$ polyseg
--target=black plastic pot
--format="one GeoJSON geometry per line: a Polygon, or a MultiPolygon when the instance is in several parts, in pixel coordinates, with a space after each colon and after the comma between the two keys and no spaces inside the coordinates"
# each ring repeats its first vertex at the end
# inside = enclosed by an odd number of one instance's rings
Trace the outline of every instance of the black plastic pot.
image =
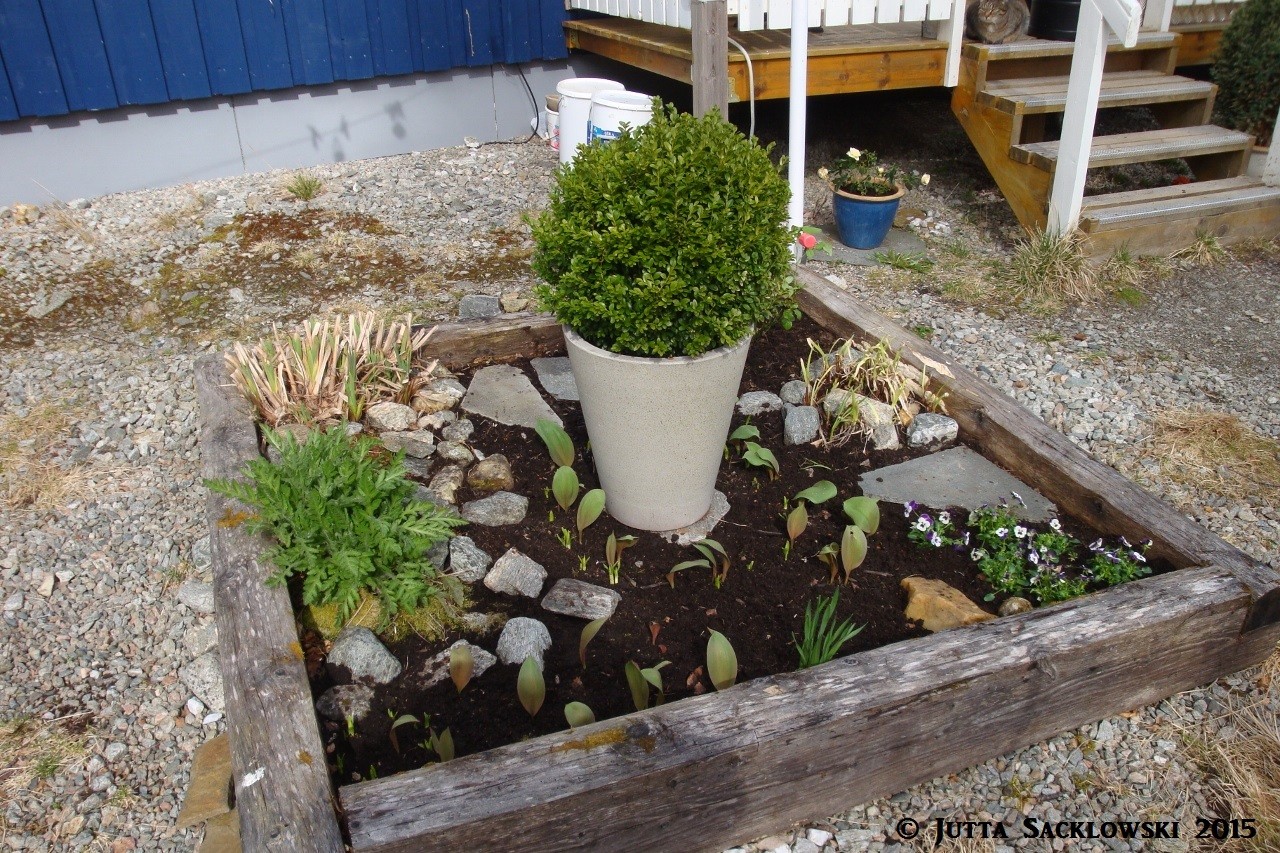
{"type": "Polygon", "coordinates": [[[1074,41],[1080,12],[1080,0],[1031,0],[1030,13],[1029,35],[1037,38],[1066,41],[1074,41]]]}

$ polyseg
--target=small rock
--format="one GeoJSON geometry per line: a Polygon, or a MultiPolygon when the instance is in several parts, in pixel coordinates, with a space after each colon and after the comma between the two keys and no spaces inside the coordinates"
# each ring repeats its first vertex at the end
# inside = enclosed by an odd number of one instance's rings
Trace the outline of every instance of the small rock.
{"type": "Polygon", "coordinates": [[[451,654],[454,649],[464,646],[470,650],[474,664],[471,678],[478,678],[498,660],[493,654],[482,648],[463,640],[459,640],[427,661],[424,665],[420,675],[422,682],[422,689],[427,689],[450,679],[450,664],[451,654]]]}
{"type": "Polygon", "coordinates": [[[492,564],[492,558],[475,544],[474,540],[466,536],[454,536],[449,541],[449,572],[457,579],[467,583],[473,583],[483,580],[487,571],[492,564]]]}
{"type": "Polygon", "coordinates": [[[589,620],[611,617],[622,597],[614,590],[572,579],[562,578],[556,582],[541,602],[541,606],[548,611],[589,620]]]}
{"type": "Polygon", "coordinates": [[[188,580],[181,585],[176,593],[178,601],[200,614],[212,614],[215,608],[213,590],[211,584],[202,581],[188,580]]]}
{"type": "Polygon", "coordinates": [[[104,758],[109,762],[114,762],[127,752],[126,744],[119,742],[111,742],[105,748],[103,754],[104,758]]]}
{"type": "Polygon", "coordinates": [[[517,291],[509,291],[503,293],[500,298],[500,306],[503,313],[515,313],[525,310],[529,304],[529,299],[517,291]]]}
{"type": "Polygon", "coordinates": [[[832,833],[824,830],[813,828],[807,830],[806,836],[809,841],[820,848],[825,846],[833,837],[832,833]]]}
{"type": "Polygon", "coordinates": [[[757,416],[769,412],[782,410],[783,400],[777,395],[768,391],[753,391],[742,394],[737,403],[737,411],[744,416],[757,416]]]}
{"type": "Polygon", "coordinates": [[[824,413],[829,417],[835,417],[840,411],[844,409],[851,395],[849,391],[837,388],[829,392],[824,398],[822,404],[824,413]]]}
{"type": "Polygon", "coordinates": [[[466,294],[459,300],[458,309],[458,318],[463,319],[482,319],[497,316],[501,311],[500,301],[497,297],[478,294],[466,294]]]}
{"type": "Polygon", "coordinates": [[[398,403],[383,401],[370,406],[366,413],[365,422],[369,428],[379,432],[405,432],[411,430],[416,422],[417,416],[412,408],[398,403]]]}
{"type": "Polygon", "coordinates": [[[435,435],[428,430],[420,429],[415,431],[393,432],[383,432],[380,437],[383,444],[389,451],[396,452],[403,451],[407,456],[419,459],[427,458],[435,452],[435,435]]]}
{"type": "Polygon", "coordinates": [[[441,459],[464,468],[471,464],[475,458],[474,453],[462,443],[450,441],[445,441],[438,445],[436,449],[438,455],[441,459]]]}
{"type": "Polygon", "coordinates": [[[958,425],[955,420],[944,415],[923,412],[914,416],[906,431],[909,448],[926,448],[941,447],[955,441],[958,436],[958,425]]]}
{"type": "Polygon", "coordinates": [[[821,847],[815,844],[806,837],[797,839],[791,846],[792,853],[819,853],[821,847]]]}
{"type": "MultiPolygon", "coordinates": [[[[463,399],[468,389],[455,377],[451,375],[445,375],[431,381],[427,387],[428,392],[444,395],[456,401],[463,399]]],[[[437,366],[437,374],[443,369],[437,366]]]]}
{"type": "Polygon", "coordinates": [[[892,406],[862,395],[856,395],[860,422],[869,433],[872,447],[877,450],[898,449],[901,445],[897,428],[896,413],[892,406]]]}
{"type": "Polygon", "coordinates": [[[817,408],[810,406],[787,406],[784,418],[784,445],[796,445],[807,444],[813,441],[818,437],[820,426],[820,418],[817,408]]]}
{"type": "Polygon", "coordinates": [[[368,679],[378,683],[388,683],[400,674],[402,666],[397,658],[389,652],[369,629],[357,626],[345,628],[336,639],[327,659],[329,664],[347,667],[355,679],[368,679]]]}
{"type": "Polygon", "coordinates": [[[202,573],[206,572],[212,568],[210,536],[206,534],[193,542],[191,549],[191,560],[194,567],[197,572],[202,573]]]}
{"type": "Polygon", "coordinates": [[[192,697],[187,700],[185,707],[187,711],[193,716],[198,717],[202,716],[205,710],[206,710],[204,705],[199,699],[192,697]]]}
{"type": "Polygon", "coordinates": [[[438,541],[428,550],[426,556],[431,565],[441,570],[444,569],[448,561],[450,553],[450,540],[446,538],[438,541]]]}
{"type": "Polygon", "coordinates": [[[42,297],[26,311],[27,316],[33,319],[42,319],[63,306],[71,298],[72,292],[65,290],[58,290],[46,298],[42,297]]]}
{"type": "Polygon", "coordinates": [[[429,491],[446,503],[455,506],[457,502],[457,492],[464,483],[465,475],[463,469],[456,465],[447,465],[440,470],[431,480],[428,487],[429,491]]]}
{"type": "Polygon", "coordinates": [[[403,463],[406,473],[410,478],[420,480],[426,480],[430,475],[434,463],[429,459],[421,459],[406,455],[403,459],[403,463]]]}
{"type": "Polygon", "coordinates": [[[548,358],[534,358],[529,362],[545,392],[560,400],[577,401],[581,399],[567,356],[548,358]]]}
{"type": "Polygon", "coordinates": [[[1015,596],[1007,599],[998,607],[998,612],[1000,616],[1009,616],[1031,611],[1033,607],[1031,602],[1025,598],[1015,596]]]}
{"type": "Polygon", "coordinates": [[[210,652],[196,658],[179,670],[179,678],[188,689],[207,706],[218,711],[225,710],[225,702],[223,680],[218,660],[214,653],[210,652]]]}
{"type": "Polygon", "coordinates": [[[427,415],[444,412],[453,408],[457,403],[457,398],[447,394],[436,392],[424,392],[420,391],[414,395],[411,401],[413,411],[420,415],[427,415]]]}
{"type": "Polygon", "coordinates": [[[41,596],[47,598],[51,596],[54,589],[55,581],[54,575],[50,573],[43,573],[37,572],[36,574],[39,579],[37,585],[37,593],[41,596]]]}
{"type": "Polygon", "coordinates": [[[213,725],[222,720],[224,716],[222,712],[212,712],[205,715],[202,719],[202,725],[206,726],[213,725]]]}
{"type": "Polygon", "coordinates": [[[24,597],[23,593],[19,591],[8,596],[3,606],[3,612],[7,613],[11,613],[19,611],[23,608],[24,601],[24,597]]]}
{"type": "Polygon", "coordinates": [[[993,619],[992,615],[982,610],[958,590],[940,581],[913,576],[902,580],[901,585],[909,597],[905,614],[908,619],[922,622],[925,629],[934,632],[993,619]]]}
{"type": "Polygon", "coordinates": [[[783,384],[779,394],[780,399],[785,403],[793,405],[802,405],[807,391],[805,383],[801,380],[791,380],[783,384]]]}
{"type": "Polygon", "coordinates": [[[484,585],[493,592],[531,597],[539,595],[547,575],[546,569],[540,564],[512,547],[495,562],[484,578],[484,585]]]}
{"type": "Polygon", "coordinates": [[[183,646],[193,657],[197,657],[216,648],[218,640],[216,623],[211,621],[193,628],[183,635],[183,646]]]}
{"type": "Polygon", "coordinates": [[[349,718],[359,721],[370,712],[374,689],[364,684],[347,684],[332,687],[319,697],[315,704],[318,713],[326,719],[341,722],[349,718]]]}
{"type": "Polygon", "coordinates": [[[500,491],[488,497],[463,504],[461,511],[462,517],[470,522],[485,526],[501,526],[521,523],[526,516],[529,498],[506,491],[500,491]]]}
{"type": "MultiPolygon", "coordinates": [[[[457,416],[455,412],[447,410],[433,412],[419,418],[418,423],[419,427],[426,429],[439,430],[444,430],[457,421],[457,416]]],[[[448,439],[447,434],[444,438],[448,439]]]]}
{"type": "Polygon", "coordinates": [[[513,473],[507,458],[501,454],[494,454],[479,462],[468,471],[466,479],[471,488],[480,492],[510,491],[515,485],[513,473]]]}
{"type": "Polygon", "coordinates": [[[543,654],[551,646],[552,640],[547,627],[540,621],[525,617],[516,617],[509,620],[504,627],[498,641],[496,651],[498,659],[505,664],[522,664],[526,658],[533,657],[540,670],[543,668],[543,654]]]}
{"type": "Polygon", "coordinates": [[[474,433],[475,427],[473,422],[469,419],[463,418],[449,424],[443,428],[442,436],[446,441],[459,443],[468,441],[474,433]]]}

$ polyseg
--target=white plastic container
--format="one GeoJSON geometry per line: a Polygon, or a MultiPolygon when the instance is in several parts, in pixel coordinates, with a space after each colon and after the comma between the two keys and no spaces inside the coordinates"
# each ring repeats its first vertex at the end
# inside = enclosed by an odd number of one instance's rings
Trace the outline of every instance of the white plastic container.
{"type": "Polygon", "coordinates": [[[592,95],[588,136],[590,141],[602,140],[606,142],[619,138],[624,123],[633,130],[648,123],[652,115],[652,102],[653,96],[637,92],[625,91],[602,91],[592,95]]]}
{"type": "Polygon", "coordinates": [[[591,97],[599,91],[624,91],[623,85],[616,81],[599,78],[568,78],[557,84],[557,91],[561,96],[559,108],[559,160],[562,165],[572,162],[579,146],[589,142],[588,127],[590,116],[591,97]]]}
{"type": "Polygon", "coordinates": [[[545,124],[548,144],[554,150],[559,150],[559,104],[562,97],[558,94],[553,93],[546,96],[545,124]]]}

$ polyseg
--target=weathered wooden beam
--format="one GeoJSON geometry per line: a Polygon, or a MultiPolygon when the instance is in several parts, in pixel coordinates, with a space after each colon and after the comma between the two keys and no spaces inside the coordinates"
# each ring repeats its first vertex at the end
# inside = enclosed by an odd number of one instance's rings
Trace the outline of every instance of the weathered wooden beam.
{"type": "MultiPolygon", "coordinates": [[[[249,851],[311,851],[340,853],[344,848],[334,809],[333,795],[287,589],[264,584],[271,570],[260,558],[270,544],[261,536],[249,536],[234,518],[247,507],[211,491],[208,497],[215,605],[236,798],[243,848],[249,851]]],[[[196,362],[196,385],[202,421],[200,440],[203,472],[206,478],[238,478],[249,460],[260,457],[257,433],[249,406],[231,384],[221,355],[208,355],[196,362]]]]}
{"type": "Polygon", "coordinates": [[[1117,711],[1147,704],[1260,660],[1268,652],[1237,630],[1250,596],[1231,572],[1208,567],[1155,577],[1052,607],[865,652],[798,673],[763,678],[717,693],[339,790],[355,851],[439,851],[518,845],[521,851],[722,849],[792,822],[822,816],[990,758],[1117,711]]]}
{"type": "Polygon", "coordinates": [[[692,60],[693,114],[700,117],[713,109],[718,109],[721,116],[727,119],[729,98],[728,53],[728,16],[726,0],[691,0],[692,22],[692,60]]]}
{"type": "Polygon", "coordinates": [[[436,325],[424,349],[425,357],[438,358],[443,365],[452,369],[466,367],[488,361],[500,361],[540,356],[564,350],[564,340],[561,326],[549,315],[524,312],[485,319],[441,323],[436,325]]]}

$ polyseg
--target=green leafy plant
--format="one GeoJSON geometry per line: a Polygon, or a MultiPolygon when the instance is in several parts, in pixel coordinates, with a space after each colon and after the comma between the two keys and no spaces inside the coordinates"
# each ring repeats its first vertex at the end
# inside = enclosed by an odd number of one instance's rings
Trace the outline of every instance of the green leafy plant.
{"type": "Polygon", "coordinates": [[[474,670],[474,658],[468,644],[462,644],[450,649],[449,657],[450,675],[458,693],[462,692],[472,678],[474,670]]]}
{"type": "Polygon", "coordinates": [[[447,726],[438,736],[434,730],[430,731],[427,745],[440,759],[441,763],[446,763],[454,759],[455,755],[454,741],[450,730],[447,726]]]}
{"type": "Polygon", "coordinates": [[[605,504],[606,497],[603,489],[593,489],[586,493],[579,504],[576,519],[576,523],[578,534],[578,541],[582,542],[582,537],[584,530],[597,520],[603,511],[605,504]]]}
{"type": "Polygon", "coordinates": [[[525,659],[518,674],[517,683],[517,694],[522,706],[530,716],[536,716],[545,699],[545,681],[540,667],[534,658],[530,656],[525,659]]]}
{"type": "Polygon", "coordinates": [[[866,536],[863,530],[856,525],[850,525],[845,527],[840,544],[840,561],[846,584],[851,578],[852,572],[864,562],[868,548],[866,536]]]}
{"type": "Polygon", "coordinates": [[[792,304],[796,285],[790,273],[793,237],[786,226],[789,189],[767,152],[714,112],[698,119],[656,102],[651,122],[606,144],[582,148],[571,168],[559,170],[546,212],[530,222],[536,247],[531,266],[544,282],[534,289],[541,304],[590,343],[616,353],[646,357],[693,356],[741,341],[753,329],[768,325],[792,304]]]}
{"type": "Polygon", "coordinates": [[[575,450],[571,439],[561,426],[546,418],[539,418],[535,424],[535,431],[543,441],[553,462],[561,468],[572,467],[575,456],[575,450]]]}
{"type": "Polygon", "coordinates": [[[711,630],[706,652],[707,662],[707,672],[716,690],[725,690],[736,682],[738,671],[738,664],[735,652],[728,638],[718,631],[711,630]]]}
{"type": "Polygon", "coordinates": [[[450,512],[414,498],[415,485],[406,478],[402,455],[372,454],[377,439],[364,436],[349,438],[341,426],[311,434],[305,444],[299,444],[292,434],[266,431],[267,442],[281,453],[278,465],[261,458],[248,463],[248,480],[216,480],[205,483],[209,488],[253,507],[257,512],[244,522],[250,532],[269,532],[276,542],[265,556],[277,567],[267,582],[279,586],[294,574],[301,576],[302,603],[310,605],[337,604],[339,622],[348,619],[364,590],[378,596],[384,622],[402,611],[412,611],[445,592],[460,606],[463,592],[457,582],[440,573],[426,556],[433,545],[447,539],[462,520],[450,512]]]}
{"type": "Polygon", "coordinates": [[[784,561],[790,554],[790,546],[803,532],[807,528],[808,518],[807,503],[818,505],[836,496],[837,492],[836,486],[830,480],[822,480],[798,493],[793,500],[795,505],[786,518],[788,541],[784,548],[784,561]]]}
{"type": "Polygon", "coordinates": [[[558,505],[564,510],[568,510],[577,498],[580,487],[579,479],[573,468],[566,466],[560,466],[554,474],[552,484],[552,491],[558,505]]]}
{"type": "Polygon", "coordinates": [[[407,714],[396,717],[392,711],[388,708],[388,713],[393,719],[388,734],[388,738],[394,749],[398,754],[402,751],[398,739],[397,730],[400,726],[410,724],[419,724],[420,720],[413,715],[407,714]]]}
{"type": "Polygon", "coordinates": [[[606,616],[587,623],[582,630],[580,635],[579,650],[579,656],[581,665],[584,670],[586,669],[586,652],[588,645],[608,620],[609,617],[606,616]]]}
{"type": "Polygon", "coordinates": [[[770,481],[780,474],[780,465],[772,451],[753,441],[746,441],[742,457],[743,461],[752,466],[765,468],[768,472],[770,481]]]}
{"type": "Polygon", "coordinates": [[[1234,12],[1224,32],[1211,69],[1212,80],[1219,86],[1214,105],[1215,122],[1254,135],[1259,145],[1269,145],[1280,104],[1280,0],[1250,0],[1234,12]]]}
{"type": "Polygon", "coordinates": [[[304,172],[296,172],[284,185],[284,189],[288,194],[301,201],[309,201],[315,198],[323,192],[324,184],[320,179],[304,172]]]}
{"type": "Polygon", "coordinates": [[[802,639],[791,636],[799,654],[799,668],[804,669],[827,662],[835,658],[843,646],[860,632],[865,626],[854,626],[851,618],[837,623],[836,615],[839,599],[839,587],[829,596],[820,596],[806,605],[802,639]]]}
{"type": "Polygon", "coordinates": [[[656,701],[652,701],[652,705],[661,705],[665,701],[665,697],[660,670],[668,665],[670,661],[662,661],[654,666],[642,669],[632,661],[628,661],[624,667],[624,672],[632,697],[634,705],[638,711],[642,711],[651,706],[651,688],[656,691],[656,701]]]}
{"type": "Polygon", "coordinates": [[[567,550],[571,550],[573,542],[573,534],[566,528],[561,528],[557,537],[557,541],[567,550]]]}
{"type": "Polygon", "coordinates": [[[876,251],[872,257],[877,263],[897,269],[917,273],[925,273],[931,270],[934,263],[923,256],[891,250],[876,251]]]}
{"type": "Polygon", "coordinates": [[[712,580],[716,589],[720,589],[727,578],[730,567],[730,560],[723,546],[718,541],[708,538],[698,541],[691,546],[700,553],[701,557],[679,563],[668,572],[667,577],[670,584],[674,589],[676,573],[691,568],[708,568],[711,572],[712,580]]]}
{"type": "Polygon", "coordinates": [[[877,532],[880,524],[880,513],[878,503],[875,499],[864,496],[856,496],[846,500],[842,508],[847,517],[867,535],[872,535],[877,532]]]}
{"type": "Polygon", "coordinates": [[[882,164],[875,153],[851,147],[828,167],[818,169],[818,176],[829,184],[834,190],[854,195],[874,197],[893,196],[901,188],[909,188],[929,183],[930,175],[921,175],[893,164],[882,164]]]}
{"type": "Polygon", "coordinates": [[[611,532],[606,541],[606,570],[610,585],[616,585],[619,581],[619,575],[622,565],[621,556],[625,549],[636,543],[636,537],[632,535],[626,535],[620,538],[611,532]]]}
{"type": "Polygon", "coordinates": [[[746,448],[746,442],[760,438],[760,433],[758,427],[748,423],[742,425],[737,428],[728,436],[724,454],[726,461],[729,457],[730,447],[737,446],[740,452],[745,452],[746,448]]]}
{"type": "Polygon", "coordinates": [[[596,722],[596,718],[591,708],[585,704],[580,702],[570,702],[565,705],[564,714],[567,722],[570,728],[576,728],[596,722]]]}

